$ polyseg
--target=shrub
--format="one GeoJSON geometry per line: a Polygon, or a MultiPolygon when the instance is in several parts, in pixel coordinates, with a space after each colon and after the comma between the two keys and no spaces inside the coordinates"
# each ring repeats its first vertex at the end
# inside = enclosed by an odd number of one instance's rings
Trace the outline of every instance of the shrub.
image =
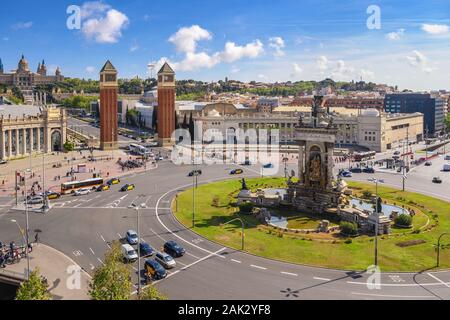
{"type": "Polygon", "coordinates": [[[246,202],[241,204],[240,204],[239,208],[241,213],[248,214],[252,213],[254,206],[254,204],[250,202],[246,202]]]}
{"type": "Polygon", "coordinates": [[[370,199],[372,196],[372,192],[371,192],[367,190],[366,190],[362,192],[362,197],[365,199],[370,199]]]}
{"type": "Polygon", "coordinates": [[[66,150],[68,152],[74,151],[75,147],[75,144],[74,143],[70,141],[66,141],[64,145],[64,150],[66,150]]]}
{"type": "Polygon", "coordinates": [[[218,197],[214,197],[212,200],[212,206],[214,207],[218,207],[219,205],[219,199],[218,197]]]}
{"type": "Polygon", "coordinates": [[[345,235],[352,236],[357,235],[358,231],[358,227],[356,223],[348,222],[344,221],[340,223],[340,229],[342,234],[345,235]]]}
{"type": "Polygon", "coordinates": [[[412,223],[412,218],[410,215],[404,214],[400,214],[395,220],[395,224],[400,227],[411,227],[412,223]]]}

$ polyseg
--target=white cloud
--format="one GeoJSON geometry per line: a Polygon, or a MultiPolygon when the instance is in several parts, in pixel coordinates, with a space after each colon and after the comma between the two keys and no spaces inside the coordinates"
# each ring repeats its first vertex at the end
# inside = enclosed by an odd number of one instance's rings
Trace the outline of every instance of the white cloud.
{"type": "Polygon", "coordinates": [[[128,26],[129,20],[125,14],[117,10],[113,9],[108,5],[101,2],[87,2],[82,7],[81,11],[82,13],[83,23],[82,32],[88,40],[92,39],[98,43],[116,43],[122,35],[122,30],[128,26]]]}
{"type": "Polygon", "coordinates": [[[267,76],[263,74],[260,74],[259,73],[258,78],[265,81],[269,79],[268,76],[267,76]]]}
{"type": "Polygon", "coordinates": [[[449,31],[449,26],[444,24],[423,24],[422,26],[422,30],[427,33],[433,35],[443,35],[448,33],[449,31]]]}
{"type": "Polygon", "coordinates": [[[96,68],[92,66],[88,66],[87,68],[86,66],[86,72],[90,73],[94,73],[96,70],[96,68]]]}
{"type": "Polygon", "coordinates": [[[196,52],[197,42],[203,40],[211,40],[212,36],[210,32],[204,29],[197,25],[194,25],[190,27],[184,27],[180,29],[173,35],[169,39],[169,41],[175,44],[177,51],[186,53],[191,52],[196,52]]]}
{"type": "Polygon", "coordinates": [[[86,2],[82,5],[81,10],[81,18],[84,19],[90,18],[94,17],[97,18],[101,17],[101,14],[105,12],[110,9],[111,9],[111,6],[100,1],[94,1],[90,2],[86,2]]]}
{"type": "Polygon", "coordinates": [[[134,43],[129,49],[130,52],[137,52],[135,51],[139,50],[140,46],[136,43],[134,43]]]}
{"type": "Polygon", "coordinates": [[[236,74],[240,72],[240,69],[237,67],[235,66],[234,65],[230,71],[232,74],[236,74]]]}
{"type": "Polygon", "coordinates": [[[295,63],[293,63],[292,68],[293,66],[293,71],[291,75],[291,77],[293,77],[300,76],[303,72],[303,70],[299,64],[295,63]]]}
{"type": "Polygon", "coordinates": [[[176,46],[177,51],[186,54],[183,60],[179,62],[172,62],[171,64],[173,68],[182,71],[192,71],[203,68],[207,68],[209,69],[221,63],[232,63],[243,58],[255,58],[261,55],[264,51],[263,45],[259,39],[242,46],[230,41],[225,44],[224,50],[210,54],[206,52],[197,52],[197,43],[202,40],[212,40],[212,35],[209,31],[204,29],[197,25],[189,27],[184,27],[178,30],[178,32],[171,36],[168,40],[176,46]]]}
{"type": "Polygon", "coordinates": [[[269,47],[273,48],[275,50],[274,52],[274,56],[280,57],[285,55],[285,52],[282,50],[285,48],[285,44],[284,40],[280,37],[271,37],[269,40],[269,47]]]}
{"type": "Polygon", "coordinates": [[[364,69],[361,69],[360,72],[360,77],[365,81],[371,81],[375,79],[375,73],[373,71],[364,69]]]}
{"type": "Polygon", "coordinates": [[[397,41],[401,39],[404,35],[405,33],[405,29],[399,29],[395,32],[387,33],[386,38],[389,40],[393,41],[397,41]]]}
{"type": "Polygon", "coordinates": [[[255,41],[244,46],[239,46],[232,42],[227,42],[224,50],[220,55],[221,60],[227,63],[231,63],[246,57],[251,58],[255,58],[259,56],[264,52],[263,45],[260,40],[255,40],[255,41]]]}
{"type": "Polygon", "coordinates": [[[32,27],[33,26],[33,22],[31,21],[27,21],[29,22],[19,22],[13,25],[12,28],[15,30],[28,29],[32,27]]]}
{"type": "Polygon", "coordinates": [[[317,59],[316,64],[317,67],[321,73],[325,72],[327,70],[329,66],[329,62],[326,56],[321,56],[317,59]]]}
{"type": "Polygon", "coordinates": [[[355,70],[353,67],[349,66],[343,60],[339,60],[336,62],[336,66],[333,70],[331,74],[331,77],[336,80],[347,80],[351,79],[354,75],[355,70]]]}
{"type": "Polygon", "coordinates": [[[424,72],[429,73],[436,69],[430,66],[430,64],[429,59],[422,53],[417,50],[413,50],[413,56],[406,56],[406,58],[410,66],[417,68],[423,71],[424,72]]]}

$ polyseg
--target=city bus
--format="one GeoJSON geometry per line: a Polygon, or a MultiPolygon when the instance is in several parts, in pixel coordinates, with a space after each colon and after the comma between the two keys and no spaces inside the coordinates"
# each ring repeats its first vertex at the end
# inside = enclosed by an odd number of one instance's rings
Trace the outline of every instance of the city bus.
{"type": "Polygon", "coordinates": [[[359,162],[365,161],[367,160],[374,159],[376,155],[376,153],[375,151],[372,151],[368,152],[356,153],[352,156],[354,157],[354,161],[359,162]]]}
{"type": "Polygon", "coordinates": [[[130,152],[136,155],[143,156],[149,156],[150,154],[150,150],[140,145],[136,144],[130,144],[129,148],[130,152]]]}
{"type": "Polygon", "coordinates": [[[97,188],[105,183],[103,178],[92,178],[94,179],[90,179],[82,181],[76,181],[64,183],[61,186],[61,194],[65,195],[69,194],[73,194],[76,191],[80,189],[85,189],[83,188],[92,189],[97,188]]]}

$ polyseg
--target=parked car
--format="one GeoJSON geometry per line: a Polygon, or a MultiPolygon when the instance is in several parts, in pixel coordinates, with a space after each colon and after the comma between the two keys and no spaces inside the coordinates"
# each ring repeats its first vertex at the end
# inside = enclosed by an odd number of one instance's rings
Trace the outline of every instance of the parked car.
{"type": "Polygon", "coordinates": [[[130,245],[129,244],[125,244],[123,245],[122,246],[122,251],[124,258],[125,262],[129,263],[131,262],[135,262],[138,258],[138,256],[135,249],[130,245]]]}
{"type": "Polygon", "coordinates": [[[157,261],[150,259],[145,262],[144,267],[146,274],[149,278],[156,280],[160,280],[166,278],[167,274],[167,272],[157,261]]]}
{"type": "Polygon", "coordinates": [[[185,253],[185,249],[179,245],[174,241],[169,241],[164,244],[164,251],[168,254],[175,258],[183,256],[185,253]]]}
{"type": "Polygon", "coordinates": [[[194,170],[190,172],[189,172],[188,176],[191,177],[193,177],[195,175],[202,175],[202,170],[194,170]]]}
{"type": "Polygon", "coordinates": [[[271,163],[270,163],[263,165],[263,168],[266,169],[270,169],[274,168],[274,165],[271,163]]]}
{"type": "Polygon", "coordinates": [[[241,169],[235,169],[231,171],[230,174],[231,175],[238,175],[243,173],[243,170],[241,169]]]}
{"type": "Polygon", "coordinates": [[[353,173],[362,173],[362,169],[360,168],[351,168],[350,172],[353,173]]]}
{"type": "Polygon", "coordinates": [[[442,183],[442,180],[438,177],[434,177],[432,181],[433,183],[440,184],[442,183]]]}
{"type": "Polygon", "coordinates": [[[448,161],[450,161],[450,155],[446,155],[448,156],[445,156],[445,160],[448,161]]]}
{"type": "Polygon", "coordinates": [[[106,183],[111,186],[112,185],[116,185],[120,183],[120,179],[116,178],[112,178],[114,179],[111,179],[106,183]]]}
{"type": "Polygon", "coordinates": [[[4,160],[0,160],[0,165],[3,165],[8,163],[8,161],[4,160]]]}
{"type": "Polygon", "coordinates": [[[432,162],[428,161],[425,163],[425,166],[432,166],[432,162]]]}
{"type": "Polygon", "coordinates": [[[89,195],[91,193],[91,189],[84,188],[82,189],[76,190],[74,194],[74,196],[78,196],[89,195]]]}
{"type": "Polygon", "coordinates": [[[353,176],[351,172],[347,171],[344,172],[340,175],[345,178],[351,178],[353,176]]]}
{"type": "Polygon", "coordinates": [[[125,192],[135,190],[135,185],[133,184],[128,184],[124,185],[121,189],[122,192],[125,192]]]}
{"type": "Polygon", "coordinates": [[[148,244],[144,242],[141,242],[139,246],[140,250],[140,253],[141,257],[147,257],[151,256],[155,254],[155,250],[148,244]]]}
{"type": "Polygon", "coordinates": [[[97,192],[101,192],[110,190],[110,185],[106,184],[104,185],[99,186],[96,190],[97,192]]]}
{"type": "Polygon", "coordinates": [[[127,242],[131,245],[136,245],[138,242],[138,236],[137,232],[136,232],[132,230],[128,230],[126,234],[126,238],[127,242]]]}
{"type": "Polygon", "coordinates": [[[164,253],[158,252],[155,256],[155,260],[163,266],[163,267],[167,269],[171,269],[175,267],[176,265],[174,258],[166,253],[164,253]]]}

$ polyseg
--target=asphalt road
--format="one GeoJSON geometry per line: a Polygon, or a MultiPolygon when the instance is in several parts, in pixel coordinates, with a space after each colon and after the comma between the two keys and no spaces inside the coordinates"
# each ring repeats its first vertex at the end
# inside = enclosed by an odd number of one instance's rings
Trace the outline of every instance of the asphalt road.
{"type": "MultiPolygon", "coordinates": [[[[138,202],[146,204],[141,211],[141,238],[157,250],[168,240],[175,240],[186,248],[188,254],[177,260],[177,267],[169,272],[169,277],[155,284],[172,299],[302,299],[450,299],[450,272],[394,273],[383,273],[381,277],[381,289],[370,290],[367,286],[368,274],[351,271],[334,270],[296,265],[262,258],[226,248],[202,238],[179,224],[169,210],[170,203],[176,193],[190,187],[193,179],[186,176],[192,166],[176,166],[167,161],[159,163],[158,170],[123,178],[122,183],[135,183],[137,190],[127,193],[120,193],[118,185],[110,191],[102,193],[93,193],[84,197],[66,197],[55,202],[55,206],[47,215],[30,214],[30,230],[40,229],[43,233],[39,236],[41,241],[67,254],[89,273],[100,264],[111,241],[122,239],[128,229],[136,229],[136,212],[128,208],[141,194],[145,196],[138,202]]],[[[10,211],[11,199],[0,197],[0,228],[1,240],[21,242],[18,228],[9,220],[16,219],[22,227],[26,225],[24,213],[10,211]]],[[[428,185],[429,175],[435,171],[427,172],[425,181],[420,169],[409,174],[408,188],[418,189],[444,199],[449,198],[445,188],[428,185]]],[[[201,166],[203,174],[198,181],[203,183],[230,178],[229,171],[234,165],[201,166]]],[[[374,176],[386,179],[386,184],[399,185],[402,176],[388,173],[372,175],[358,175],[355,179],[363,181],[374,176]]],[[[245,167],[246,176],[261,176],[260,167],[245,167]]],[[[429,170],[436,170],[438,166],[433,165],[429,170]]],[[[137,263],[132,266],[137,274],[137,263]]],[[[137,276],[133,279],[137,285],[137,276]]]]}

